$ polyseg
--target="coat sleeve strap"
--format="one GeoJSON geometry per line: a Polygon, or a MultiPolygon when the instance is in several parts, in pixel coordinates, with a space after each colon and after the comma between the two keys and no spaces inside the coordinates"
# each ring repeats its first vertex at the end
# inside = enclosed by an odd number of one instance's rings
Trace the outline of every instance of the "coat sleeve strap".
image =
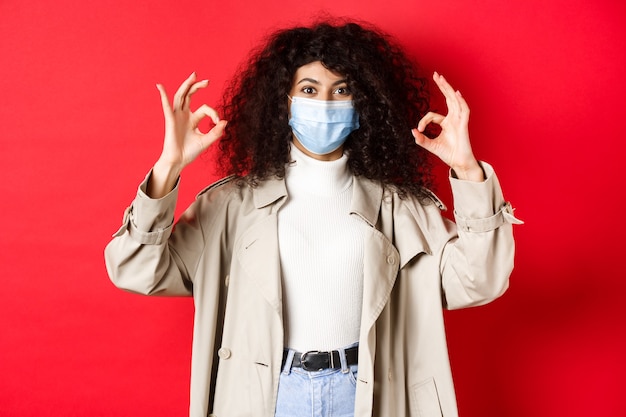
{"type": "Polygon", "coordinates": [[[478,219],[468,219],[460,217],[457,213],[455,213],[457,226],[466,232],[473,232],[477,233],[491,231],[501,226],[506,223],[515,224],[523,224],[524,222],[516,218],[513,213],[514,209],[510,202],[504,202],[501,206],[498,212],[494,215],[486,218],[478,219]]]}

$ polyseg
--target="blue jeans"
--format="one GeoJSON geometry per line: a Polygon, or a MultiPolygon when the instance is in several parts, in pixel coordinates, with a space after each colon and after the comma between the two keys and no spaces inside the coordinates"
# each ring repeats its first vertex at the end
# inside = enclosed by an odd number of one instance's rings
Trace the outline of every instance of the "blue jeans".
{"type": "Polygon", "coordinates": [[[298,368],[291,367],[294,354],[294,350],[289,350],[286,361],[280,376],[279,383],[275,417],[354,417],[354,410],[358,365],[347,365],[344,350],[339,348],[342,369],[329,369],[311,372],[298,368]]]}

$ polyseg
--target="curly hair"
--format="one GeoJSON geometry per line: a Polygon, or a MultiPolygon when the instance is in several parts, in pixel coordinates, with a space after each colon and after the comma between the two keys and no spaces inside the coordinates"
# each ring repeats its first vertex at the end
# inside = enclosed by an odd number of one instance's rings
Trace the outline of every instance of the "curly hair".
{"type": "Polygon", "coordinates": [[[219,165],[225,174],[242,177],[253,186],[272,176],[283,178],[289,155],[292,132],[288,122],[288,96],[297,68],[318,60],[327,68],[344,76],[359,115],[360,127],[350,135],[344,145],[349,167],[354,175],[381,182],[385,186],[392,186],[402,196],[411,195],[424,196],[424,189],[432,185],[430,160],[426,151],[415,143],[410,131],[428,110],[429,98],[426,79],[418,75],[416,67],[399,46],[387,35],[371,27],[351,22],[334,23],[323,22],[310,27],[298,27],[278,31],[269,37],[267,43],[253,52],[248,62],[241,67],[225,92],[222,112],[229,125],[219,144],[219,165]]]}

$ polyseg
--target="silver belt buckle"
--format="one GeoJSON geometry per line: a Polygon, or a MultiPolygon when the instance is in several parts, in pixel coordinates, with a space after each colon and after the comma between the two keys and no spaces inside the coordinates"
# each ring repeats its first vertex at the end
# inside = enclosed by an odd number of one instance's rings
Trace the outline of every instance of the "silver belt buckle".
{"type": "Polygon", "coordinates": [[[318,354],[322,352],[316,351],[308,351],[301,354],[300,359],[301,366],[303,370],[311,372],[320,371],[324,368],[315,369],[313,368],[309,368],[306,362],[306,359],[307,355],[312,354],[318,354]]]}

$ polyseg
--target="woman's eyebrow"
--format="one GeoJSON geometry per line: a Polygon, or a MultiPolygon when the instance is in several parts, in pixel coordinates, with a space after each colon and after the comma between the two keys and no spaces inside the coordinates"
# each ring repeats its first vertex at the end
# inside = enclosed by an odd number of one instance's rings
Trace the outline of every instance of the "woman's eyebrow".
{"type": "Polygon", "coordinates": [[[302,83],[307,82],[320,85],[320,82],[314,79],[310,78],[304,78],[297,83],[297,84],[301,84],[302,83]]]}
{"type": "MultiPolygon", "coordinates": [[[[298,85],[302,83],[307,82],[318,85],[321,83],[319,81],[311,78],[303,78],[297,83],[298,85]]],[[[341,79],[336,81],[331,85],[335,86],[341,84],[347,83],[347,79],[341,79]]]]}

